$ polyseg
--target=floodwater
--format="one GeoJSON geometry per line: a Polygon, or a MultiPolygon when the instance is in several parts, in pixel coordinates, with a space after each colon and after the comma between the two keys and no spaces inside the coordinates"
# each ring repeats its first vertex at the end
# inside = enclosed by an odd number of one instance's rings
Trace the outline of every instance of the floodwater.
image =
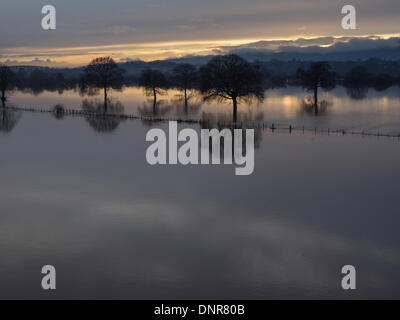
{"type": "MultiPolygon", "coordinates": [[[[372,89],[347,89],[340,86],[329,92],[320,91],[319,100],[321,104],[318,117],[313,116],[313,111],[307,102],[307,98],[311,95],[298,87],[287,87],[289,88],[275,89],[266,91],[263,103],[240,103],[238,117],[239,121],[250,122],[264,122],[284,125],[303,126],[309,129],[319,128],[326,131],[340,129],[362,131],[373,133],[384,133],[398,135],[400,131],[400,87],[392,87],[384,91],[376,91],[372,89]]],[[[191,92],[187,110],[181,93],[175,90],[170,90],[159,96],[155,115],[163,117],[199,119],[204,118],[218,120],[222,122],[232,121],[232,104],[228,102],[218,102],[204,103],[197,92],[191,92]]],[[[104,97],[100,94],[92,96],[80,96],[76,91],[68,90],[61,93],[45,91],[36,95],[30,92],[15,92],[10,98],[10,102],[17,106],[43,108],[51,109],[55,104],[61,104],[68,108],[80,109],[86,102],[93,103],[103,103],[104,97]]],[[[125,89],[121,92],[115,91],[111,93],[112,100],[123,107],[124,113],[136,115],[154,115],[152,96],[147,98],[141,88],[131,87],[125,89]]]]}
{"type": "MultiPolygon", "coordinates": [[[[152,123],[135,120],[117,121],[67,116],[58,120],[54,115],[2,110],[0,131],[0,298],[74,298],[183,299],[358,298],[400,298],[400,199],[398,195],[400,176],[400,141],[396,138],[317,134],[312,132],[256,130],[255,172],[249,176],[235,176],[233,165],[168,166],[150,166],[146,161],[146,134],[150,128],[161,128],[167,131],[168,123],[152,123]],[[41,267],[50,264],[57,269],[57,290],[44,292],[41,287],[41,267]],[[343,265],[354,265],[357,270],[357,291],[344,291],[341,287],[343,265]]],[[[299,111],[302,92],[291,89],[269,91],[263,105],[249,107],[264,113],[264,120],[311,125],[349,127],[400,133],[398,87],[382,92],[370,91],[364,100],[353,100],[339,87],[335,92],[320,95],[333,101],[329,109],[318,117],[299,111]]],[[[9,103],[20,106],[35,105],[47,107],[60,103],[70,107],[82,105],[82,98],[69,91],[65,94],[47,93],[35,97],[26,93],[13,93],[9,103]]],[[[113,92],[112,97],[121,100],[126,113],[135,112],[145,101],[138,89],[129,89],[125,96],[113,92]]],[[[214,112],[212,105],[204,105],[199,112],[214,112]]],[[[200,130],[199,126],[181,123],[179,127],[200,130]]],[[[217,109],[226,113],[230,106],[218,105],[217,109]]]]}

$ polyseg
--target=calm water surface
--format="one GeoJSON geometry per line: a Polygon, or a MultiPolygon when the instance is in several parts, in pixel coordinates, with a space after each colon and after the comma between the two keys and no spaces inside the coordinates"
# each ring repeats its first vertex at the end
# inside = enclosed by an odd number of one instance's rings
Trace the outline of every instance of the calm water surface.
{"type": "MultiPolygon", "coordinates": [[[[393,87],[385,91],[378,92],[373,89],[350,90],[340,87],[330,92],[321,91],[319,97],[326,107],[321,108],[319,117],[315,117],[309,109],[303,106],[303,100],[310,94],[297,87],[290,87],[281,89],[267,90],[264,102],[250,105],[243,103],[239,105],[239,121],[257,121],[272,122],[285,125],[304,126],[308,128],[334,129],[342,129],[395,134],[400,134],[400,87],[393,87]]],[[[197,92],[192,92],[187,113],[184,106],[181,92],[170,90],[160,97],[156,112],[158,116],[171,117],[187,117],[193,119],[210,118],[222,121],[232,121],[232,106],[228,103],[203,103],[197,92]]],[[[10,98],[10,102],[17,106],[22,106],[50,108],[57,104],[62,104],[66,107],[73,108],[81,108],[84,100],[92,102],[103,102],[102,94],[94,96],[80,96],[77,92],[70,90],[62,93],[45,91],[37,95],[27,92],[16,92],[10,98]]],[[[114,101],[122,104],[125,113],[139,115],[153,115],[153,100],[146,97],[141,88],[127,88],[120,92],[114,92],[110,95],[114,101]]]]}
{"type": "MultiPolygon", "coordinates": [[[[316,298],[400,298],[400,256],[399,211],[400,151],[398,139],[318,134],[258,131],[254,175],[237,178],[233,166],[175,166],[153,167],[147,165],[145,136],[151,125],[138,120],[113,123],[66,117],[60,121],[49,114],[3,113],[0,134],[0,298],[217,298],[221,299],[316,298]],[[57,289],[54,293],[40,290],[41,266],[52,263],[57,269],[57,289]],[[349,263],[357,267],[357,291],[349,293],[341,289],[341,267],[349,263]]],[[[325,95],[334,102],[327,113],[318,118],[299,112],[299,103],[304,92],[271,91],[263,105],[249,107],[264,114],[264,119],[324,125],[338,125],[400,132],[398,87],[382,93],[370,92],[365,100],[351,100],[341,88],[325,95]]],[[[28,94],[16,93],[9,100],[16,105],[42,105],[50,107],[60,102],[68,106],[80,105],[83,98],[71,92],[62,95],[47,93],[34,97],[28,94]]],[[[126,112],[135,111],[146,102],[138,89],[129,89],[125,95],[112,94],[124,104],[126,112]]],[[[199,112],[216,112],[211,105],[204,105],[199,112]]],[[[167,123],[156,123],[157,127],[167,129],[167,123]]],[[[221,112],[229,112],[222,106],[217,106],[221,112]]]]}

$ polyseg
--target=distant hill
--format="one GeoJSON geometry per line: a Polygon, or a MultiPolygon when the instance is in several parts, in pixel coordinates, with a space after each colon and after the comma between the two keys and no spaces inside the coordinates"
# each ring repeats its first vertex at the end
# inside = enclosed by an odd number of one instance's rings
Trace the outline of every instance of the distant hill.
{"type": "MultiPolygon", "coordinates": [[[[330,52],[320,47],[314,48],[316,52],[297,52],[294,47],[292,52],[272,52],[269,50],[258,50],[242,48],[230,51],[237,54],[251,62],[257,62],[266,70],[273,75],[286,76],[295,73],[298,67],[304,67],[309,63],[315,61],[327,61],[331,63],[333,71],[343,75],[346,72],[351,68],[357,65],[364,65],[372,74],[386,73],[396,77],[400,77],[400,46],[393,48],[378,48],[367,50],[356,50],[350,51],[330,52]]],[[[199,67],[205,64],[215,56],[209,55],[207,56],[187,56],[179,58],[146,62],[139,60],[119,63],[120,67],[126,70],[126,77],[134,81],[144,69],[150,68],[159,70],[167,74],[172,72],[176,65],[182,63],[189,63],[199,67]]],[[[74,68],[54,68],[30,66],[14,66],[12,68],[15,73],[21,72],[29,74],[34,70],[40,70],[48,74],[60,74],[66,78],[78,78],[84,69],[84,67],[74,68]]],[[[307,47],[308,51],[313,51],[307,47]]]]}
{"type": "Polygon", "coordinates": [[[297,60],[310,61],[356,61],[374,58],[385,60],[400,60],[400,46],[396,48],[386,48],[345,52],[326,52],[317,53],[312,52],[308,53],[302,52],[281,52],[277,53],[247,52],[233,51],[233,53],[237,53],[248,60],[253,61],[257,60],[262,61],[280,60],[283,61],[297,60]]]}
{"type": "MultiPolygon", "coordinates": [[[[300,52],[296,51],[288,52],[274,52],[266,50],[261,50],[243,49],[233,50],[229,53],[234,53],[239,55],[249,61],[260,61],[262,62],[275,60],[284,61],[298,60],[305,61],[361,61],[375,58],[385,60],[400,60],[400,46],[396,48],[379,48],[367,50],[359,50],[344,52],[325,52],[319,48],[318,48],[320,52],[300,52]]],[[[199,65],[207,63],[213,56],[185,56],[187,57],[165,60],[165,61],[177,63],[189,63],[199,65]]]]}

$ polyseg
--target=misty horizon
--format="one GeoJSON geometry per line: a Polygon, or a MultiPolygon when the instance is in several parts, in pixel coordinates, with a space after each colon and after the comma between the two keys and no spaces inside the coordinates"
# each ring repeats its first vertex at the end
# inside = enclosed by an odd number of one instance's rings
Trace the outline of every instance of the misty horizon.
{"type": "MultiPolygon", "coordinates": [[[[203,57],[228,54],[256,54],[273,55],[273,57],[278,59],[284,54],[291,54],[296,58],[296,54],[300,55],[297,59],[302,60],[302,54],[315,54],[322,55],[353,53],[377,50],[400,49],[400,36],[386,38],[378,36],[350,37],[331,37],[299,38],[292,40],[261,40],[233,46],[220,46],[204,53],[195,53],[179,56],[172,56],[159,59],[151,59],[131,58],[127,57],[114,60],[119,63],[139,61],[148,62],[176,60],[190,58],[203,57]]],[[[0,59],[0,62],[10,66],[31,66],[46,67],[71,68],[80,67],[86,65],[90,60],[75,65],[58,63],[49,58],[45,59],[38,57],[31,61],[22,60],[0,59]]],[[[102,55],[115,57],[112,50],[102,55]]],[[[355,59],[353,54],[348,60],[365,59],[360,56],[355,59]]],[[[387,59],[395,61],[396,57],[387,59]]],[[[374,53],[368,57],[370,58],[374,57],[374,53]]]]}

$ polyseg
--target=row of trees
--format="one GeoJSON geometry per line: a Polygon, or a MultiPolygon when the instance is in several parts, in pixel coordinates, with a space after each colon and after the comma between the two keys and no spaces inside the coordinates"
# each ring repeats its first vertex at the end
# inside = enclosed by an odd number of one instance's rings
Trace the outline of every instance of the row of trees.
{"type": "MultiPolygon", "coordinates": [[[[190,64],[183,64],[177,65],[173,72],[173,81],[176,88],[182,90],[186,109],[188,102],[188,90],[197,85],[205,101],[215,100],[220,101],[227,100],[231,101],[233,109],[233,122],[237,122],[238,103],[243,102],[260,101],[264,100],[264,74],[257,64],[253,64],[236,55],[228,55],[224,56],[216,56],[198,70],[190,64]]],[[[124,82],[124,70],[110,57],[101,57],[93,60],[84,70],[80,83],[81,90],[86,91],[103,89],[104,95],[104,112],[108,112],[108,93],[110,89],[122,89],[124,82]]],[[[298,69],[297,77],[304,88],[314,93],[314,99],[315,113],[318,114],[318,92],[320,88],[327,90],[332,89],[335,85],[335,74],[331,72],[329,64],[325,62],[318,62],[312,64],[308,70],[298,69]]],[[[139,79],[139,85],[145,89],[146,94],[153,97],[153,110],[157,104],[157,96],[162,93],[169,85],[165,76],[161,71],[148,69],[143,71],[139,79]]],[[[2,66],[0,70],[0,88],[2,92],[2,103],[6,101],[5,91],[10,85],[13,75],[8,67],[2,66]]]]}
{"type": "MultiPolygon", "coordinates": [[[[178,65],[174,70],[173,75],[175,86],[184,92],[185,107],[187,107],[188,101],[188,90],[193,87],[195,83],[200,83],[199,88],[205,101],[218,100],[231,100],[233,107],[233,121],[237,122],[237,114],[238,104],[242,101],[247,101],[256,100],[260,101],[264,98],[263,75],[257,66],[248,62],[242,58],[236,55],[229,55],[225,56],[217,56],[204,66],[197,70],[194,66],[187,64],[178,65]]],[[[104,112],[108,112],[108,93],[110,89],[121,89],[123,85],[123,78],[124,70],[110,57],[101,57],[95,59],[85,68],[82,76],[80,85],[83,90],[97,90],[102,89],[104,93],[104,112]]],[[[160,71],[148,69],[143,71],[139,80],[139,85],[143,86],[147,95],[152,95],[154,102],[153,106],[155,109],[157,102],[157,95],[167,88],[168,84],[166,77],[160,71]]],[[[5,92],[10,86],[12,82],[13,74],[8,66],[0,66],[0,89],[2,93],[1,99],[4,105],[6,99],[5,92]]]]}
{"type": "Polygon", "coordinates": [[[396,78],[393,77],[387,74],[380,74],[374,75],[368,71],[364,66],[358,66],[353,68],[348,72],[346,74],[343,80],[343,83],[346,88],[368,88],[372,87],[378,90],[384,90],[388,88],[395,82],[396,82],[396,78]]]}
{"type": "MultiPolygon", "coordinates": [[[[198,71],[195,67],[189,64],[182,64],[177,66],[174,70],[173,75],[175,87],[183,91],[185,104],[186,108],[188,103],[188,90],[194,86],[197,81],[200,85],[199,88],[205,101],[216,100],[228,100],[232,101],[233,109],[233,121],[237,122],[237,110],[239,101],[245,101],[256,100],[261,101],[264,97],[263,78],[262,73],[257,66],[250,63],[236,55],[229,55],[225,56],[217,56],[204,66],[198,71]]],[[[107,112],[108,98],[108,90],[113,88],[118,89],[122,87],[123,81],[123,70],[117,65],[113,59],[109,57],[95,59],[86,67],[82,80],[82,86],[97,89],[102,88],[104,91],[104,102],[105,112],[107,112]]],[[[139,85],[145,89],[146,94],[153,97],[153,108],[156,108],[157,102],[157,95],[161,94],[168,86],[167,80],[163,73],[157,70],[148,69],[142,72],[139,81],[139,85]]]]}
{"type": "MultiPolygon", "coordinates": [[[[186,109],[188,105],[188,91],[193,88],[198,89],[202,94],[204,101],[216,100],[218,101],[227,100],[231,101],[233,109],[233,121],[237,123],[237,111],[239,102],[262,101],[264,98],[266,71],[261,69],[259,64],[251,63],[236,55],[228,55],[224,56],[216,56],[205,65],[198,69],[194,66],[189,64],[179,64],[174,68],[171,77],[167,78],[161,71],[149,69],[142,71],[137,83],[144,88],[147,95],[153,97],[153,108],[156,108],[158,95],[163,94],[167,88],[173,87],[182,90],[186,109]]],[[[85,68],[79,82],[80,92],[96,92],[103,89],[104,95],[104,112],[108,111],[109,98],[108,100],[109,89],[121,90],[124,84],[124,70],[110,57],[101,57],[93,60],[85,68]]],[[[299,68],[293,82],[302,85],[304,89],[313,93],[313,101],[315,112],[318,115],[318,94],[320,89],[329,90],[334,88],[338,80],[336,74],[332,72],[329,62],[314,62],[307,69],[299,68]]],[[[349,71],[341,82],[349,87],[368,86],[373,84],[383,86],[391,81],[387,76],[373,76],[363,67],[355,67],[349,71]]],[[[7,66],[0,65],[0,82],[1,100],[4,107],[6,99],[6,90],[12,86],[15,76],[7,66]]],[[[66,82],[62,75],[57,74],[56,79],[44,77],[41,70],[34,70],[28,79],[39,84],[44,81],[51,83],[66,82]]]]}

